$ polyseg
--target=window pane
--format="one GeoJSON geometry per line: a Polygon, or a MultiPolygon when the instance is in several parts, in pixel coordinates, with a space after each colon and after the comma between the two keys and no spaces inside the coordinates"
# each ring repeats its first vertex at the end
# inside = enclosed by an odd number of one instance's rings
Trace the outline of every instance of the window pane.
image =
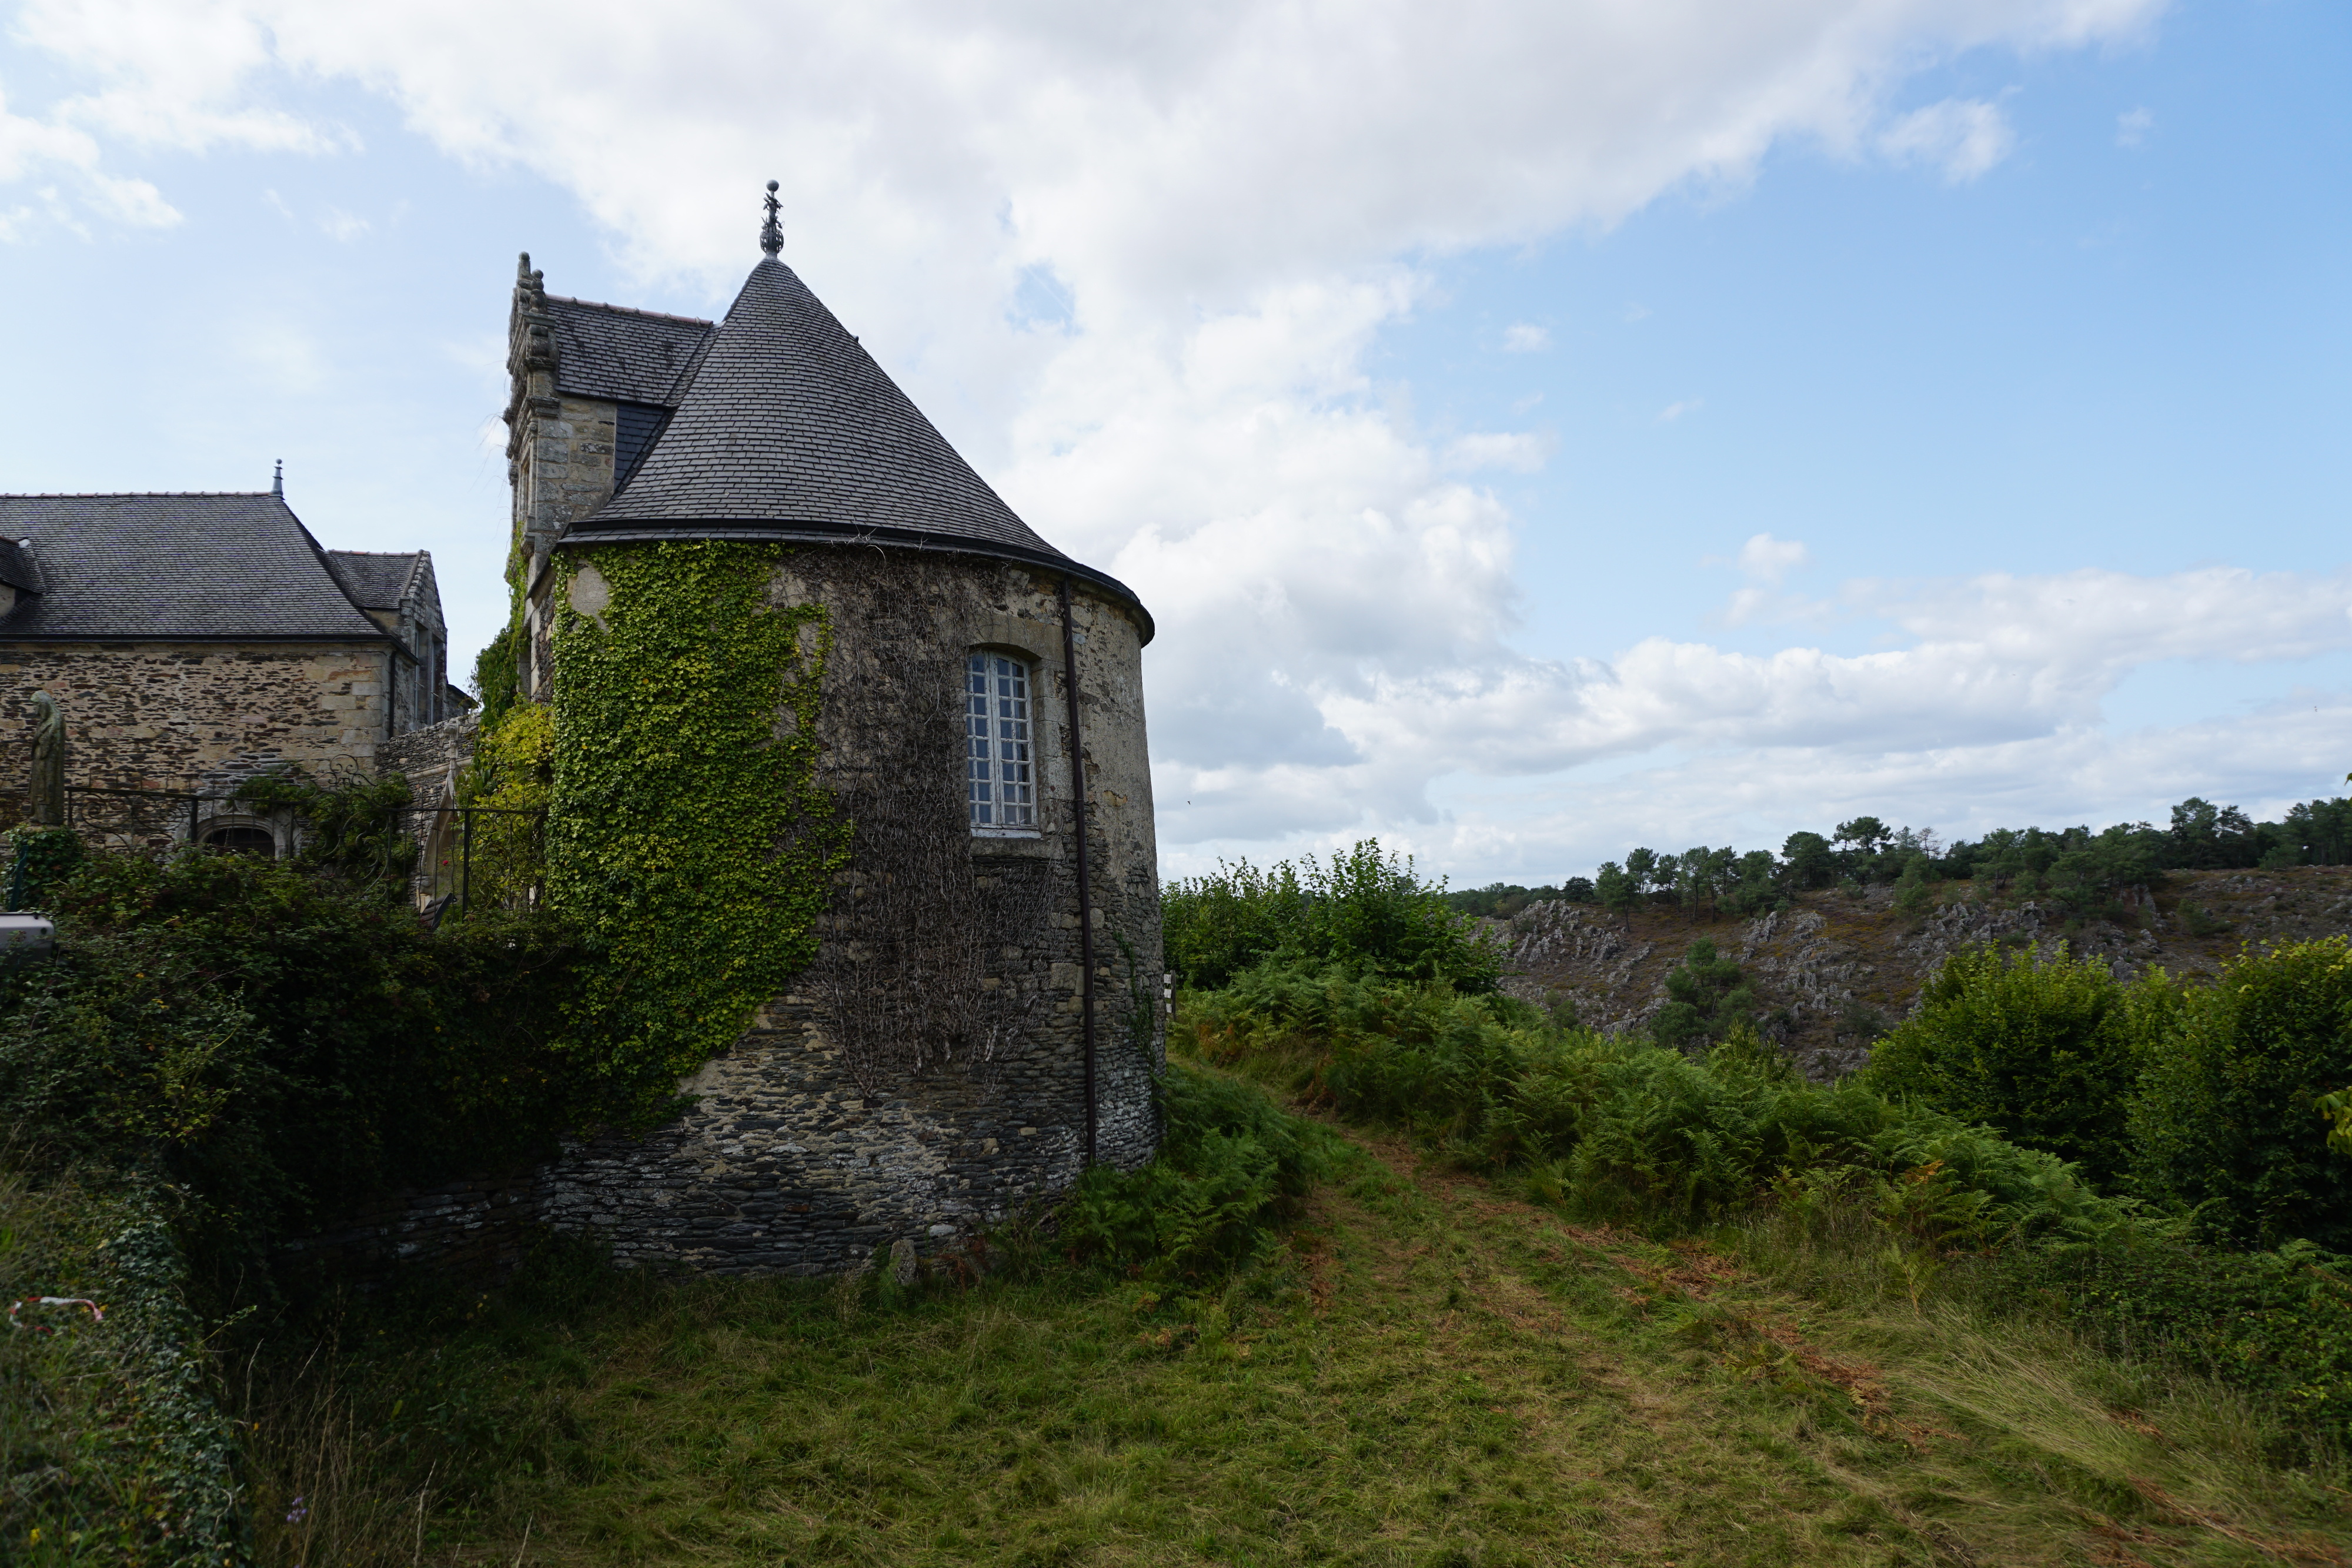
{"type": "Polygon", "coordinates": [[[1034,825],[1027,666],[1023,662],[1002,654],[971,654],[966,669],[967,722],[971,826],[1026,827],[1034,825]]]}

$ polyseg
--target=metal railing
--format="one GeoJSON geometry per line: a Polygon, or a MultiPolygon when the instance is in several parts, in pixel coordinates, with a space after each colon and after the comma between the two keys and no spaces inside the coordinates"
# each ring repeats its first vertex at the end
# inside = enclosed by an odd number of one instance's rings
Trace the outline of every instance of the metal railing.
{"type": "MultiPolygon", "coordinates": [[[[174,841],[199,849],[208,822],[227,815],[265,820],[299,817],[289,808],[258,809],[236,794],[93,785],[68,785],[65,823],[86,835],[97,834],[132,852],[169,848],[174,841]],[[184,807],[184,827],[176,820],[150,828],[142,825],[138,804],[166,806],[174,820],[184,807]],[[77,809],[78,802],[119,800],[131,809],[121,813],[77,809]],[[206,814],[202,808],[207,803],[236,810],[206,814]]],[[[458,818],[458,867],[452,896],[461,915],[470,909],[476,816],[489,815],[546,819],[544,809],[484,807],[452,804],[413,804],[379,808],[386,817],[458,818]]],[[[19,821],[29,815],[30,790],[24,787],[0,788],[0,802],[16,802],[19,821]]],[[[430,840],[419,844],[421,860],[430,855],[430,840]]]]}

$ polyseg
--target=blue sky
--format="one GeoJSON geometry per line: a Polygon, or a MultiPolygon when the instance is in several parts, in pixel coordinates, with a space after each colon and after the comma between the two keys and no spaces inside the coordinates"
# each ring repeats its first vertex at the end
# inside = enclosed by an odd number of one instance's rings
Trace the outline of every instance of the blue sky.
{"type": "Polygon", "coordinates": [[[502,335],[516,250],[530,248],[555,292],[713,315],[753,261],[759,182],[783,179],[791,261],[1041,532],[1129,579],[1160,618],[1147,664],[1166,869],[1327,847],[1373,832],[1460,882],[1556,880],[1643,842],[1762,844],[1863,811],[1944,831],[2145,817],[2193,792],[2269,810],[2328,790],[2352,765],[2352,590],[2342,528],[2351,487],[2352,12],[2316,1],[2159,5],[2148,0],[1765,0],[1663,8],[1633,24],[1575,5],[1299,10],[1234,0],[1173,14],[1062,5],[682,6],[662,16],[578,5],[549,57],[550,9],[428,4],[374,17],[295,5],[33,2],[0,28],[0,267],[12,298],[0,486],[11,490],[257,489],[282,455],[295,507],[330,545],[433,549],[460,643],[478,644],[503,615],[502,335]]]}

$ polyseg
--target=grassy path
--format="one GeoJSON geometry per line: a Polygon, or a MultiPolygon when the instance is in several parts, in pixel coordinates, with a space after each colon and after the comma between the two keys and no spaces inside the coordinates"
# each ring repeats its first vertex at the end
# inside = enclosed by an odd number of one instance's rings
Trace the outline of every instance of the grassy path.
{"type": "MultiPolygon", "coordinates": [[[[1777,1289],[1717,1252],[1577,1227],[1475,1179],[1419,1167],[1404,1145],[1357,1138],[1291,1240],[1287,1260],[1213,1296],[1164,1298],[1140,1282],[1095,1290],[996,1284],[891,1304],[780,1281],[604,1281],[583,1305],[574,1291],[496,1302],[435,1354],[382,1370],[406,1396],[357,1416],[455,1487],[382,1560],[463,1563],[1096,1563],[1638,1564],[2352,1563],[2346,1494],[2264,1463],[2242,1410],[2197,1386],[2166,1392],[2047,1332],[1984,1323],[1952,1307],[1777,1289]],[[433,1434],[488,1424],[501,1434],[494,1462],[433,1454],[433,1434]]],[[[379,1526],[311,1511],[270,1548],[288,1563],[354,1561],[413,1504],[375,1498],[379,1526]]]]}

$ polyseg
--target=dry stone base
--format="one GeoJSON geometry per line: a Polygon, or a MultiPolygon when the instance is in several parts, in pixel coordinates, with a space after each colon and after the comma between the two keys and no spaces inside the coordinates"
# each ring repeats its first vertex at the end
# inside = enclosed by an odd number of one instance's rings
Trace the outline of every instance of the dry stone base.
{"type": "MultiPolygon", "coordinates": [[[[402,1265],[419,1262],[461,1276],[498,1277],[511,1270],[540,1228],[608,1245],[617,1266],[706,1274],[835,1274],[867,1266],[880,1249],[908,1260],[935,1256],[1069,1188],[1083,1169],[1082,1108],[1064,1092],[1076,1079],[1064,1051],[989,1073],[946,1067],[900,1093],[867,1101],[822,1047],[776,1030],[761,1030],[697,1077],[698,1103],[683,1118],[646,1137],[583,1139],[536,1171],[476,1177],[394,1197],[332,1230],[289,1245],[294,1259],[320,1261],[362,1289],[383,1283],[402,1265]]],[[[1124,1170],[1147,1163],[1158,1146],[1150,1062],[1130,1046],[1098,1057],[1097,1157],[1124,1170]]]]}
{"type": "MultiPolygon", "coordinates": [[[[1003,1064],[942,1064],[878,1100],[866,1097],[823,1040],[805,1003],[793,998],[776,1009],[776,1020],[704,1069],[688,1087],[698,1102],[678,1123],[645,1140],[604,1139],[577,1146],[541,1173],[541,1218],[553,1228],[609,1242],[618,1263],[711,1272],[835,1273],[867,1263],[877,1249],[905,1240],[924,1256],[956,1244],[1070,1186],[1083,1169],[1083,1063],[1075,1030],[1055,1030],[1003,1064]]],[[[1105,1030],[1097,1051],[1097,1158],[1125,1169],[1148,1162],[1158,1145],[1150,1082],[1157,1062],[1105,1030]]]]}
{"type": "Polygon", "coordinates": [[[419,1261],[455,1277],[493,1280],[508,1275],[520,1260],[539,1222],[539,1185],[533,1172],[525,1171],[499,1176],[470,1177],[430,1189],[394,1195],[331,1230],[287,1243],[280,1250],[298,1271],[307,1266],[331,1272],[338,1281],[364,1289],[383,1283],[401,1265],[419,1261]]]}

